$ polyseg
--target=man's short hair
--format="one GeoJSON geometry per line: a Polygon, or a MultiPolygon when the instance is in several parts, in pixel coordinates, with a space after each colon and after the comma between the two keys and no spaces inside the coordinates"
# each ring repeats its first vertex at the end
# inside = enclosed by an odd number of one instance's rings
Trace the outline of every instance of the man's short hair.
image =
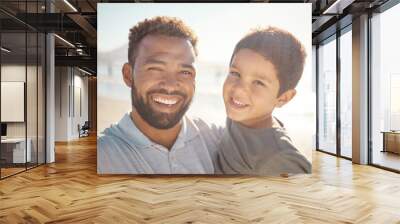
{"type": "Polygon", "coordinates": [[[249,49],[254,51],[261,55],[272,63],[277,71],[280,85],[278,96],[290,89],[294,89],[298,83],[303,72],[306,54],[305,49],[298,39],[297,39],[290,33],[284,30],[274,27],[269,27],[265,29],[258,29],[254,30],[241,39],[237,44],[232,55],[230,63],[232,63],[233,56],[241,49],[249,49]]]}
{"type": "Polygon", "coordinates": [[[140,22],[130,29],[129,37],[128,60],[130,64],[134,64],[137,51],[139,45],[142,39],[149,35],[164,35],[173,37],[177,37],[189,40],[192,45],[196,55],[197,55],[197,51],[196,47],[197,41],[197,37],[193,31],[179,19],[174,17],[159,16],[149,19],[145,19],[144,21],[140,22]]]}

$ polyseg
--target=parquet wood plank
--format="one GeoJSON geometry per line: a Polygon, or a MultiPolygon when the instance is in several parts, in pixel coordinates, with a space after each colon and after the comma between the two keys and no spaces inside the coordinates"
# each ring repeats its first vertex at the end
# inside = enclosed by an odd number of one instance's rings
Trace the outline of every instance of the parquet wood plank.
{"type": "Polygon", "coordinates": [[[109,175],[99,176],[96,172],[96,137],[89,137],[75,142],[56,144],[56,163],[42,166],[0,181],[0,223],[159,223],[375,223],[400,223],[400,175],[368,166],[356,165],[348,161],[318,152],[313,153],[313,174],[283,177],[226,176],[166,175],[149,176],[145,175],[134,176],[130,175],[109,175]]]}

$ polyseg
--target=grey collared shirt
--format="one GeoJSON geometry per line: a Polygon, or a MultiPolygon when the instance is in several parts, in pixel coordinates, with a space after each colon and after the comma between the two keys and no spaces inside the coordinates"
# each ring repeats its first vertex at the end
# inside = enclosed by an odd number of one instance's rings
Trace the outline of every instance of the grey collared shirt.
{"type": "Polygon", "coordinates": [[[190,119],[185,116],[182,120],[182,127],[178,136],[174,144],[170,150],[163,146],[153,142],[140,131],[135,125],[128,113],[116,124],[106,129],[98,139],[97,144],[97,172],[100,174],[214,174],[217,155],[217,151],[220,137],[218,133],[222,133],[222,129],[214,125],[209,125],[200,119],[190,119]]]}

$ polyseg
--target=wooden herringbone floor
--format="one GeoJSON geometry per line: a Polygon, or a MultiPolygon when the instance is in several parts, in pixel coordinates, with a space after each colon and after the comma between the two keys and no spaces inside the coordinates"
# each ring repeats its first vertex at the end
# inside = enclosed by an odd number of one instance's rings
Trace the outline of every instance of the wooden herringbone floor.
{"type": "Polygon", "coordinates": [[[4,180],[0,182],[0,223],[173,223],[350,223],[400,223],[400,175],[368,166],[352,165],[350,161],[339,159],[316,151],[313,156],[313,174],[309,176],[277,177],[250,177],[174,176],[170,177],[138,176],[97,176],[96,171],[96,138],[90,137],[83,140],[66,144],[58,144],[56,152],[57,163],[40,167],[4,180]]]}

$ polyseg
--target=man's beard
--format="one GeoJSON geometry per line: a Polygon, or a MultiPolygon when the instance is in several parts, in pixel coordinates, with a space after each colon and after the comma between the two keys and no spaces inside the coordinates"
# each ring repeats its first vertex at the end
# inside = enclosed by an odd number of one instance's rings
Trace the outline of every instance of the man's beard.
{"type": "Polygon", "coordinates": [[[131,95],[132,93],[132,104],[133,106],[141,117],[144,120],[151,126],[158,129],[168,129],[174,127],[181,119],[188,109],[191,103],[192,99],[187,102],[188,95],[180,91],[174,91],[169,93],[166,89],[160,89],[152,90],[146,93],[146,103],[144,98],[138,94],[136,88],[132,85],[131,95]],[[183,99],[183,105],[179,108],[177,112],[171,113],[166,113],[157,111],[152,108],[150,104],[151,99],[150,95],[155,93],[177,95],[181,96],[183,99]]]}

